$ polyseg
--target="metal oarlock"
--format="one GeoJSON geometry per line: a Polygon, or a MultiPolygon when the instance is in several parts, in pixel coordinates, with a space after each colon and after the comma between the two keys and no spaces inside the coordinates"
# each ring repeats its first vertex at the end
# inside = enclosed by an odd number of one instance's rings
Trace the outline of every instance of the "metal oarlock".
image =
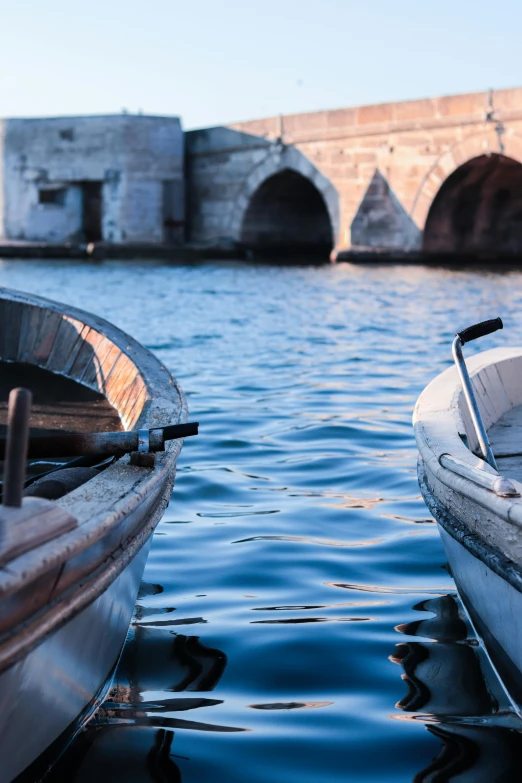
{"type": "Polygon", "coordinates": [[[462,352],[462,346],[466,343],[504,328],[501,318],[496,318],[476,324],[457,333],[452,343],[452,352],[460,377],[473,424],[475,429],[483,458],[493,469],[497,470],[497,465],[489,441],[462,352]]]}

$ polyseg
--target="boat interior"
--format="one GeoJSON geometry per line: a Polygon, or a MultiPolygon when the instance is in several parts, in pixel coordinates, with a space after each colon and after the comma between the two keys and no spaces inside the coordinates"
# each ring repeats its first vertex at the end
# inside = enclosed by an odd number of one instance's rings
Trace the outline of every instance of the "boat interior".
{"type": "MultiPolygon", "coordinates": [[[[119,414],[102,394],[67,377],[28,363],[0,361],[0,439],[5,441],[7,434],[8,406],[9,395],[12,389],[21,387],[30,390],[32,394],[29,437],[45,438],[59,433],[96,433],[122,431],[122,424],[119,414]]],[[[71,457],[66,453],[55,453],[50,444],[48,455],[27,460],[24,495],[56,500],[99,474],[100,470],[106,468],[114,459],[102,459],[95,455],[85,455],[81,457],[71,457]]],[[[0,477],[3,482],[4,462],[0,460],[0,477]]]]}
{"type": "Polygon", "coordinates": [[[488,435],[500,475],[522,482],[522,405],[517,405],[504,413],[488,430],[488,435]]]}
{"type": "MultiPolygon", "coordinates": [[[[475,355],[469,363],[472,370],[474,363],[479,365],[477,371],[472,374],[472,381],[479,408],[482,415],[499,473],[508,478],[522,482],[522,349],[496,349],[496,351],[475,355]],[[487,363],[488,355],[494,359],[487,363]]],[[[477,437],[469,413],[466,400],[459,387],[458,398],[458,405],[469,447],[476,455],[480,454],[477,437]]]]}
{"type": "MultiPolygon", "coordinates": [[[[70,309],[66,312],[36,298],[0,291],[0,439],[5,447],[9,393],[14,388],[22,387],[31,390],[30,439],[36,436],[40,439],[58,434],[87,434],[116,432],[131,429],[143,411],[147,395],[142,375],[131,356],[134,341],[122,336],[130,345],[123,345],[104,332],[105,323],[95,317],[91,323],[77,317],[84,314],[70,309]]],[[[73,457],[65,452],[53,453],[50,437],[48,454],[39,454],[37,459],[28,459],[24,494],[56,500],[92,478],[114,461],[91,453],[73,457]],[[53,479],[52,484],[43,480],[51,474],[53,479]]],[[[2,481],[4,463],[0,462],[2,481]]],[[[115,336],[120,337],[121,333],[114,329],[115,336]]]]}

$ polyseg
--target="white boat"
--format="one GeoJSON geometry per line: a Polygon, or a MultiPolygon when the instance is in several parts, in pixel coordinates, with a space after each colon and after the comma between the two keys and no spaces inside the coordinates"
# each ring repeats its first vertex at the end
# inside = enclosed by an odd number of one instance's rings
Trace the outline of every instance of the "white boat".
{"type": "Polygon", "coordinates": [[[455,337],[453,349],[456,366],[444,371],[425,388],[416,405],[413,418],[415,435],[419,451],[418,471],[421,490],[427,505],[437,522],[452,575],[471,622],[516,712],[521,715],[522,705],[522,348],[499,348],[473,355],[464,365],[461,348],[464,343],[502,327],[500,318],[465,330],[455,337]]]}
{"type": "Polygon", "coordinates": [[[39,778],[99,704],[109,685],[128,631],[153,532],[170,498],[183,436],[197,432],[197,425],[186,424],[187,408],[183,393],[170,373],[148,350],[111,324],[78,309],[0,288],[0,421],[5,434],[7,392],[15,385],[32,389],[33,401],[30,421],[21,414],[30,392],[21,390],[10,397],[8,438],[0,437],[3,459],[3,503],[0,507],[0,783],[39,778]],[[30,474],[24,476],[28,448],[30,474]]]}

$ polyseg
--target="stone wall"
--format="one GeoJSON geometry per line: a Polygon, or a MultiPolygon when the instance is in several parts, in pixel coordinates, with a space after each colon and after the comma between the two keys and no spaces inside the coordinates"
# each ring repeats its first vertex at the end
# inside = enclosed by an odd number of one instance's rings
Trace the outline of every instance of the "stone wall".
{"type": "Polygon", "coordinates": [[[190,236],[193,241],[212,243],[222,240],[240,242],[244,218],[255,192],[266,179],[287,168],[309,178],[321,195],[329,213],[335,246],[338,250],[355,246],[412,249],[421,247],[423,233],[430,207],[443,182],[463,163],[478,156],[499,153],[522,163],[522,88],[378,105],[269,118],[187,133],[187,166],[191,220],[190,236]]]}
{"type": "Polygon", "coordinates": [[[88,232],[99,219],[99,239],[110,242],[163,242],[165,238],[165,220],[169,217],[182,227],[183,217],[184,139],[179,119],[133,115],[115,116],[4,120],[0,180],[3,184],[0,205],[0,234],[4,239],[55,242],[89,240],[88,232]],[[165,214],[164,182],[177,184],[180,197],[169,216],[165,214]]]}

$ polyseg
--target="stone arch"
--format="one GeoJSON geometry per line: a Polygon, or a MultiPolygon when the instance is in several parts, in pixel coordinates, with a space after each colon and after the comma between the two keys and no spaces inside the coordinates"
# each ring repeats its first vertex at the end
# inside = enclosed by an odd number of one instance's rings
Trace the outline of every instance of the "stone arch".
{"type": "Polygon", "coordinates": [[[241,243],[255,252],[274,257],[285,257],[292,256],[298,259],[306,256],[327,259],[333,250],[334,240],[330,217],[322,195],[312,182],[301,174],[290,168],[285,168],[263,181],[253,195],[245,212],[240,237],[241,243]]]}
{"type": "Polygon", "coordinates": [[[318,191],[325,205],[331,225],[333,242],[334,247],[338,244],[340,233],[340,216],[339,197],[337,191],[331,182],[295,147],[275,144],[264,159],[252,169],[243,184],[240,191],[231,208],[229,222],[229,233],[237,242],[241,241],[242,230],[246,214],[253,197],[262,185],[271,178],[286,171],[294,172],[302,176],[318,191]]]}
{"type": "Polygon", "coordinates": [[[451,174],[468,161],[475,158],[496,153],[511,158],[516,161],[522,162],[522,139],[518,137],[511,131],[505,131],[499,125],[493,126],[482,132],[468,137],[456,143],[446,152],[442,154],[423,179],[416,194],[410,215],[415,224],[423,231],[431,206],[441,187],[451,174]]]}
{"type": "Polygon", "coordinates": [[[472,158],[459,166],[442,184],[430,208],[424,228],[423,249],[431,253],[473,254],[486,252],[498,255],[520,254],[522,250],[522,163],[503,154],[489,153],[472,158]]]}

